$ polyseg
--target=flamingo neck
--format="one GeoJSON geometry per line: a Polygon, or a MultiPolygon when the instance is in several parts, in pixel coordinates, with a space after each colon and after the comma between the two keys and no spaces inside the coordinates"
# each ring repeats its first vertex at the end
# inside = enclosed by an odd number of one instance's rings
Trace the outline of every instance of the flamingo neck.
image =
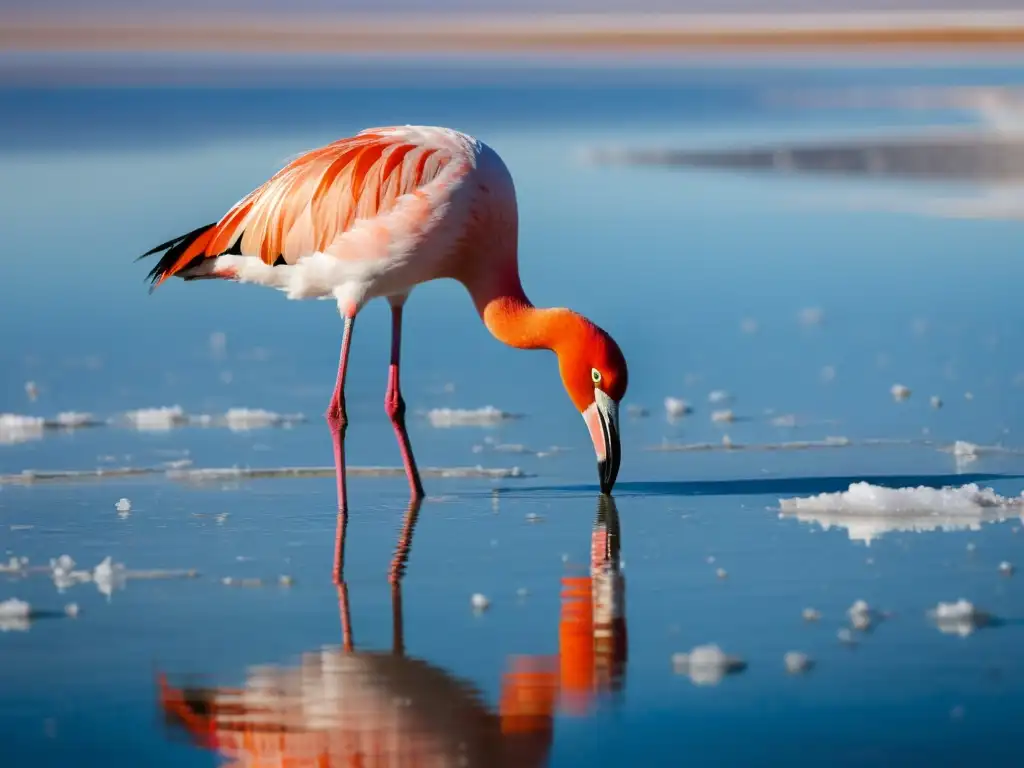
{"type": "Polygon", "coordinates": [[[505,344],[518,349],[546,349],[556,351],[567,330],[566,323],[573,315],[568,309],[536,308],[526,295],[517,278],[480,296],[474,294],[474,300],[484,324],[494,337],[505,344]]]}

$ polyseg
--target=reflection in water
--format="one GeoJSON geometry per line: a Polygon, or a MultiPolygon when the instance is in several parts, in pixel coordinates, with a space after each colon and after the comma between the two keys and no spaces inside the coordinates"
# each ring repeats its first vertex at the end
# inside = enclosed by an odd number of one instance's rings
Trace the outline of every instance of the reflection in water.
{"type": "Polygon", "coordinates": [[[1024,89],[986,86],[953,88],[861,89],[782,95],[782,101],[820,109],[830,107],[890,107],[907,110],[960,109],[972,116],[981,125],[971,128],[942,124],[918,128],[913,132],[888,136],[870,135],[837,139],[786,141],[753,146],[698,148],[637,148],[595,151],[591,156],[595,162],[808,175],[962,184],[962,192],[953,194],[948,188],[923,186],[912,194],[898,190],[879,195],[879,190],[857,194],[850,202],[855,209],[898,211],[938,217],[1019,220],[1024,218],[1024,89]]]}
{"type": "Polygon", "coordinates": [[[835,527],[847,529],[850,539],[867,543],[890,532],[915,532],[979,530],[984,523],[1000,523],[1020,516],[1023,521],[1024,500],[1018,497],[1001,497],[990,489],[981,489],[976,485],[970,484],[955,488],[932,489],[923,487],[892,489],[857,482],[848,491],[805,498],[780,499],[780,518],[792,517],[804,523],[818,524],[825,530],[835,527]]]}
{"type": "Polygon", "coordinates": [[[980,530],[983,523],[998,523],[1017,517],[1007,511],[994,509],[981,514],[960,514],[925,510],[918,513],[887,515],[880,514],[875,516],[852,513],[839,510],[800,511],[784,512],[780,516],[791,516],[804,523],[817,523],[825,530],[835,527],[847,529],[850,540],[868,543],[886,534],[896,532],[916,532],[980,530]]]}
{"type": "Polygon", "coordinates": [[[171,687],[163,674],[159,681],[161,706],[169,723],[186,730],[196,745],[218,752],[233,768],[273,766],[332,768],[343,766],[452,765],[522,768],[547,765],[557,709],[571,715],[585,715],[602,694],[621,691],[625,680],[626,640],[623,579],[619,566],[619,521],[614,501],[602,495],[592,533],[590,576],[563,578],[558,657],[516,656],[503,676],[496,712],[471,684],[426,661],[405,655],[401,585],[421,502],[409,505],[391,568],[393,636],[391,651],[356,651],[349,611],[347,584],[338,587],[343,646],[305,653],[297,666],[250,666],[244,687],[171,687]]]}

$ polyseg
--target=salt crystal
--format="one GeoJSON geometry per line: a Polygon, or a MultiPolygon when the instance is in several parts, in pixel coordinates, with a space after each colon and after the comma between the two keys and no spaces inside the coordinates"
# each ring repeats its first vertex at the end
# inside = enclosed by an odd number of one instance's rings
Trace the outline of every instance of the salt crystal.
{"type": "Polygon", "coordinates": [[[80,610],[77,603],[70,603],[65,606],[64,612],[67,616],[72,618],[76,618],[79,614],[80,610]]]}
{"type": "Polygon", "coordinates": [[[903,384],[894,384],[890,390],[893,399],[897,401],[902,401],[908,399],[911,394],[911,390],[903,384]]]}
{"type": "Polygon", "coordinates": [[[14,444],[41,439],[45,425],[45,420],[40,417],[26,416],[9,413],[0,413],[0,444],[14,444]]]}
{"type": "Polygon", "coordinates": [[[97,422],[92,414],[85,412],[67,411],[58,413],[55,421],[60,426],[69,429],[86,426],[97,422]]]}
{"type": "Polygon", "coordinates": [[[717,410],[711,413],[711,421],[718,423],[729,423],[735,421],[735,416],[732,410],[725,409],[723,410],[717,410]]]}
{"type": "Polygon", "coordinates": [[[1010,576],[1015,572],[1015,568],[1009,561],[1004,561],[999,564],[999,569],[1000,573],[1006,576],[1010,576]]]}
{"type": "Polygon", "coordinates": [[[728,573],[725,569],[720,567],[716,570],[716,574],[719,579],[724,579],[728,577],[728,573]]]}
{"type": "Polygon", "coordinates": [[[12,598],[5,601],[0,602],[0,632],[15,631],[28,631],[30,627],[31,606],[26,602],[12,598]]]}
{"type": "Polygon", "coordinates": [[[799,674],[808,671],[813,664],[812,660],[804,653],[795,651],[790,651],[785,654],[784,659],[784,664],[788,673],[793,674],[799,674]]]}
{"type": "Polygon", "coordinates": [[[126,514],[130,512],[132,507],[130,500],[126,498],[121,498],[115,505],[116,511],[121,514],[126,514]]]}
{"type": "Polygon", "coordinates": [[[666,397],[664,401],[664,408],[669,419],[675,419],[686,415],[692,412],[691,406],[684,400],[673,397],[666,397]]]}
{"type": "Polygon", "coordinates": [[[146,431],[166,431],[186,422],[187,418],[182,407],[175,404],[175,406],[142,409],[126,412],[125,417],[136,429],[146,431]]]}
{"type": "Polygon", "coordinates": [[[952,603],[940,603],[928,613],[941,632],[948,634],[956,634],[962,637],[970,635],[978,628],[990,623],[991,617],[986,613],[978,609],[970,602],[962,598],[952,603]]]}
{"type": "Polygon", "coordinates": [[[850,618],[853,628],[862,631],[869,629],[872,623],[872,617],[874,612],[864,600],[857,600],[848,610],[848,614],[850,618]]]}
{"type": "Polygon", "coordinates": [[[718,683],[725,675],[743,670],[746,666],[746,662],[739,658],[725,654],[720,647],[714,644],[709,644],[695,647],[688,653],[677,653],[672,655],[672,663],[676,674],[687,674],[693,683],[700,685],[713,685],[718,683]]]}
{"type": "Polygon", "coordinates": [[[464,426],[491,426],[507,420],[518,418],[514,415],[503,411],[490,405],[477,409],[462,409],[440,408],[433,409],[427,412],[427,417],[432,426],[436,428],[446,428],[464,426]]]}
{"type": "Polygon", "coordinates": [[[490,602],[486,596],[480,593],[474,593],[471,598],[471,606],[475,612],[481,612],[486,610],[489,608],[490,602]]]}
{"type": "Polygon", "coordinates": [[[954,444],[952,450],[953,454],[958,457],[976,457],[978,453],[978,445],[965,441],[957,440],[954,444]]]}
{"type": "Polygon", "coordinates": [[[937,396],[932,396],[929,401],[932,408],[939,409],[943,407],[943,402],[941,398],[937,396]]]}
{"type": "Polygon", "coordinates": [[[810,622],[815,622],[821,619],[821,614],[818,610],[809,607],[802,610],[802,617],[805,621],[810,622]]]}
{"type": "Polygon", "coordinates": [[[22,618],[29,617],[31,612],[31,607],[29,603],[20,600],[16,598],[11,598],[0,603],[0,619],[11,618],[22,618]]]}

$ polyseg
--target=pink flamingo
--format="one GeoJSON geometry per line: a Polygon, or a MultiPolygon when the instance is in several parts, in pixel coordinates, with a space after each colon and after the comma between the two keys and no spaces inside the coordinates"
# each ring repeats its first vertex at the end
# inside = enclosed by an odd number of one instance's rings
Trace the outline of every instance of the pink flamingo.
{"type": "Polygon", "coordinates": [[[346,424],[344,389],[351,335],[357,313],[371,298],[386,297],[392,309],[392,345],[385,407],[396,432],[413,500],[424,494],[405,425],[405,406],[400,387],[400,345],[404,302],[417,284],[440,278],[456,279],[466,286],[486,327],[498,340],[517,348],[555,351],[563,385],[585,421],[596,451],[601,492],[610,495],[620,467],[618,404],[627,389],[627,366],[621,350],[608,333],[583,316],[564,308],[537,308],[527,299],[518,274],[518,215],[514,185],[508,169],[494,150],[472,137],[447,128],[406,126],[368,129],[299,156],[230,209],[218,223],[202,226],[152,249],[142,257],[164,253],[149,275],[153,290],[173,275],[186,280],[216,278],[263,284],[284,291],[289,299],[334,298],[344,322],[337,382],[326,414],[334,445],[339,512],[336,575],[339,567],[347,506],[344,449],[346,424]]]}

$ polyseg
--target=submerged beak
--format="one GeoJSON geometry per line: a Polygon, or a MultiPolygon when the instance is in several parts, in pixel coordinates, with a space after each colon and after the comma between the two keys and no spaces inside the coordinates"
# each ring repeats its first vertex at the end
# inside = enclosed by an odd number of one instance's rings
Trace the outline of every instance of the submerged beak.
{"type": "Polygon", "coordinates": [[[595,388],[595,401],[582,413],[593,441],[597,459],[601,493],[610,495],[618,474],[621,459],[620,450],[618,404],[602,391],[595,388]]]}

